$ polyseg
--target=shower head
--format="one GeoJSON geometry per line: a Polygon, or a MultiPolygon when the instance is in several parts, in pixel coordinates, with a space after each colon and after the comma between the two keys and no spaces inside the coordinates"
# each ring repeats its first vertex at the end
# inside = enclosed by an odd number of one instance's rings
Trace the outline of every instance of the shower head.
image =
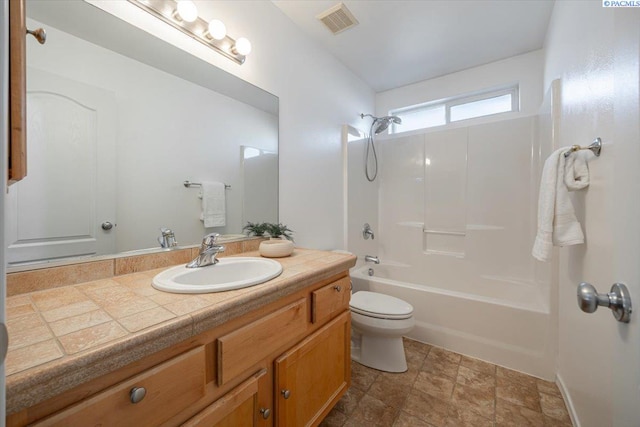
{"type": "Polygon", "coordinates": [[[372,129],[375,134],[379,134],[387,129],[391,123],[397,124],[401,124],[402,120],[396,116],[387,116],[379,118],[375,118],[372,124],[372,129]]]}

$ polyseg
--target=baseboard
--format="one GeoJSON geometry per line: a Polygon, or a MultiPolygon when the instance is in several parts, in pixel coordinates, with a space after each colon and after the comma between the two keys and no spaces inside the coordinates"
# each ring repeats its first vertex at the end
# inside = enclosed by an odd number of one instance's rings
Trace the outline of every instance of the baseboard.
{"type": "Polygon", "coordinates": [[[574,427],[581,427],[574,405],[568,390],[565,385],[560,374],[556,374],[556,383],[562,395],[564,400],[567,407],[568,412],[574,427]]]}

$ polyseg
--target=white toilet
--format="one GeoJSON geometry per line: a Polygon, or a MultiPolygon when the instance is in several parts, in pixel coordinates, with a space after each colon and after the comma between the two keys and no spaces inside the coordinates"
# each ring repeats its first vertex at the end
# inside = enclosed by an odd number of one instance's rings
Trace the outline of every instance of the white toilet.
{"type": "Polygon", "coordinates": [[[398,298],[383,294],[366,291],[358,291],[352,295],[350,305],[352,320],[352,338],[351,355],[352,359],[366,366],[386,372],[405,372],[407,368],[402,336],[410,331],[415,325],[415,321],[412,316],[413,308],[410,304],[398,298]]]}

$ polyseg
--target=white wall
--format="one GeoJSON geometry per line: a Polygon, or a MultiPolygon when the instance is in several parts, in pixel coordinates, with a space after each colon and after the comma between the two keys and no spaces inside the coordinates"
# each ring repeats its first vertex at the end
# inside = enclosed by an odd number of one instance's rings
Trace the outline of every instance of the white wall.
{"type": "Polygon", "coordinates": [[[360,125],[359,113],[374,110],[374,91],[338,61],[306,36],[270,1],[221,1],[199,2],[200,16],[206,19],[217,17],[225,22],[229,33],[233,37],[245,36],[251,40],[253,49],[246,62],[240,66],[181,34],[129,4],[120,2],[102,1],[100,7],[111,10],[119,16],[191,52],[219,67],[278,96],[280,103],[280,147],[280,220],[294,230],[296,242],[299,246],[327,249],[343,247],[343,200],[341,142],[341,124],[360,125]]]}
{"type": "MultiPolygon", "coordinates": [[[[171,227],[181,245],[198,244],[207,232],[240,233],[242,228],[243,181],[241,167],[241,144],[275,152],[278,142],[278,117],[88,42],[44,24],[48,32],[48,41],[45,50],[30,39],[27,52],[29,66],[112,93],[116,104],[116,159],[117,180],[116,195],[117,217],[101,219],[117,222],[117,252],[156,247],[160,227],[171,227]],[[226,193],[227,211],[226,226],[207,230],[199,219],[201,208],[198,188],[187,189],[182,184],[184,180],[201,181],[222,181],[232,186],[226,193]]],[[[30,28],[43,25],[29,19],[30,28]]],[[[60,191],[74,191],[71,187],[60,191]]]]}
{"type": "MultiPolygon", "coordinates": [[[[520,113],[509,114],[509,118],[524,115],[536,114],[542,101],[542,76],[544,56],[542,49],[532,52],[454,73],[383,92],[376,94],[376,109],[377,115],[387,115],[389,111],[394,109],[457,96],[488,89],[518,83],[520,90],[520,113]]],[[[472,122],[474,123],[505,119],[503,117],[492,117],[472,122]]]]}
{"type": "Polygon", "coordinates": [[[546,87],[556,78],[562,78],[561,113],[557,146],[589,143],[598,135],[604,143],[601,157],[589,161],[590,183],[588,190],[573,196],[574,207],[585,232],[586,244],[564,248],[559,250],[559,333],[558,378],[577,426],[638,426],[639,380],[640,372],[637,355],[640,339],[637,333],[637,319],[626,325],[616,323],[608,310],[602,308],[592,314],[581,313],[575,299],[577,285],[584,281],[590,282],[601,292],[607,292],[613,282],[626,280],[630,271],[638,271],[637,252],[630,258],[620,243],[633,242],[632,247],[637,247],[638,238],[637,215],[628,216],[627,212],[637,212],[637,180],[624,179],[626,173],[637,170],[638,154],[638,27],[640,12],[637,8],[623,9],[603,8],[600,1],[582,2],[557,1],[555,5],[545,45],[546,56],[544,78],[546,87]],[[633,131],[631,139],[617,140],[619,118],[626,116],[633,131]],[[624,105],[619,102],[625,97],[633,102],[624,105]],[[626,341],[630,342],[629,346],[619,353],[626,341]]]}

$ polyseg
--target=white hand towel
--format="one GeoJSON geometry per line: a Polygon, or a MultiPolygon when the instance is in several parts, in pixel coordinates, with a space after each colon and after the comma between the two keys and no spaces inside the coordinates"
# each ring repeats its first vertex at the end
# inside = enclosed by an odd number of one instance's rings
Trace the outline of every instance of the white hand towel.
{"type": "Polygon", "coordinates": [[[552,246],[566,246],[584,243],[584,236],[580,224],[577,220],[568,192],[584,188],[589,185],[589,176],[587,164],[585,158],[577,153],[573,153],[566,159],[563,154],[570,149],[565,147],[552,153],[545,162],[542,173],[538,205],[538,229],[532,252],[533,257],[541,261],[549,261],[552,253],[552,246]]]}
{"type": "Polygon", "coordinates": [[[226,225],[226,206],[225,187],[224,183],[216,182],[202,182],[202,213],[200,219],[204,221],[204,228],[215,227],[221,227],[226,225]]]}

